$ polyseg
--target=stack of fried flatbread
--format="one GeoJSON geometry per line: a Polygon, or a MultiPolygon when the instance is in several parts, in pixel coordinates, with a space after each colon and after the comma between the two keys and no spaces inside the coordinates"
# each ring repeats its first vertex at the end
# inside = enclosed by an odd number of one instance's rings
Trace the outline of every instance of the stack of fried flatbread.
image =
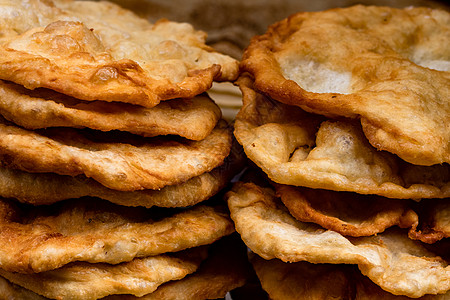
{"type": "Polygon", "coordinates": [[[449,239],[450,235],[450,67],[450,14],[446,11],[411,7],[403,9],[359,5],[320,12],[298,13],[271,26],[265,34],[253,38],[241,62],[243,74],[239,80],[244,102],[235,122],[235,136],[244,148],[246,154],[260,169],[250,182],[238,182],[226,197],[236,228],[249,248],[258,255],[251,259],[263,287],[272,299],[371,299],[395,299],[400,298],[447,299],[450,295],[449,239]],[[376,285],[365,285],[368,280],[376,285]],[[267,176],[268,183],[260,180],[267,176]]]}
{"type": "Polygon", "coordinates": [[[221,110],[206,93],[214,81],[233,81],[238,75],[238,61],[214,51],[205,44],[205,34],[184,23],[176,23],[165,20],[153,24],[111,3],[67,0],[32,1],[3,1],[0,5],[0,273],[2,280],[0,294],[10,299],[96,299],[112,295],[126,295],[151,299],[216,298],[243,284],[246,276],[246,248],[232,240],[218,246],[214,243],[234,232],[234,226],[225,207],[213,198],[240,169],[243,160],[233,142],[231,128],[221,117],[221,110]]]}

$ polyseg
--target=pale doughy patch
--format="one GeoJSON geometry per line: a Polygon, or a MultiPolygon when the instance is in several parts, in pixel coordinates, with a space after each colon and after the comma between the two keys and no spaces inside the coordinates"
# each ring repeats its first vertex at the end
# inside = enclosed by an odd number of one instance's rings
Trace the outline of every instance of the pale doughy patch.
{"type": "Polygon", "coordinates": [[[252,39],[243,56],[240,69],[250,72],[255,78],[255,88],[281,102],[302,107],[309,111],[329,116],[340,116],[359,120],[370,143],[379,150],[386,150],[399,156],[404,160],[417,165],[432,165],[450,162],[450,127],[448,121],[450,114],[450,48],[446,46],[450,43],[450,13],[444,10],[416,7],[400,9],[387,7],[355,5],[350,7],[333,9],[317,12],[299,12],[270,26],[266,33],[252,39]]]}

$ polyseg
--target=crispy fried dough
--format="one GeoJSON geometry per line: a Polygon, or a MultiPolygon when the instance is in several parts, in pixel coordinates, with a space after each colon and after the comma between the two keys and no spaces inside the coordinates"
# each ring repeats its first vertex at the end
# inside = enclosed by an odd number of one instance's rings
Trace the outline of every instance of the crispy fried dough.
{"type": "MultiPolygon", "coordinates": [[[[152,24],[112,3],[92,1],[55,1],[40,2],[38,6],[50,6],[43,9],[44,13],[36,9],[26,29],[16,26],[15,22],[5,24],[8,34],[0,43],[0,78],[18,83],[30,89],[46,87],[83,100],[99,100],[125,102],[150,107],[157,105],[161,100],[180,98],[190,98],[209,89],[213,80],[233,80],[237,76],[238,64],[236,60],[216,52],[205,44],[206,33],[194,30],[188,23],[176,23],[165,20],[152,24]],[[11,35],[12,29],[16,29],[17,35],[11,35]]],[[[23,10],[29,10],[28,4],[24,1],[11,8],[12,4],[5,3],[4,14],[16,14],[21,15],[23,10]]]]}
{"type": "Polygon", "coordinates": [[[247,249],[240,239],[235,239],[235,235],[221,239],[211,246],[212,250],[209,257],[201,264],[199,270],[187,276],[181,280],[169,282],[161,286],[154,292],[139,298],[131,296],[111,296],[104,299],[107,300],[130,300],[134,299],[151,300],[165,299],[166,300],[217,299],[225,297],[226,293],[245,284],[250,274],[250,267],[247,257],[247,249]]]}
{"type": "Polygon", "coordinates": [[[161,255],[142,258],[136,258],[129,262],[112,265],[103,263],[93,264],[80,262],[69,264],[58,269],[34,274],[24,274],[8,272],[0,269],[0,275],[12,282],[36,293],[52,299],[68,299],[93,300],[113,294],[130,294],[141,296],[155,291],[161,284],[173,280],[178,280],[196,271],[200,264],[207,256],[207,248],[198,247],[169,255],[161,255]]]}
{"type": "Polygon", "coordinates": [[[346,236],[369,236],[379,233],[392,226],[397,225],[402,228],[409,228],[408,237],[430,244],[434,243],[444,238],[450,237],[450,202],[448,198],[442,199],[431,199],[423,200],[419,203],[413,203],[409,201],[397,200],[374,196],[369,196],[352,193],[311,189],[275,184],[277,195],[288,209],[290,214],[299,221],[315,223],[327,229],[332,230],[346,236]]]}
{"type": "Polygon", "coordinates": [[[220,65],[220,72],[215,78],[220,81],[231,81],[237,78],[238,72],[238,62],[230,57],[222,54],[205,44],[206,32],[194,30],[189,23],[170,22],[162,16],[160,20],[149,26],[148,19],[138,18],[133,14],[110,2],[56,0],[56,6],[84,22],[95,30],[103,40],[107,40],[106,44],[110,46],[112,52],[117,55],[131,54],[137,62],[144,61],[142,68],[151,71],[159,69],[163,60],[165,65],[163,72],[166,73],[167,67],[172,68],[180,64],[185,65],[189,73],[198,69],[206,69],[213,65],[220,65]],[[146,51],[151,61],[145,61],[145,53],[139,52],[137,49],[146,51]],[[143,29],[137,32],[137,28],[143,29]],[[173,43],[174,41],[180,44],[173,43]]]}
{"type": "Polygon", "coordinates": [[[304,12],[296,14],[271,26],[265,34],[254,38],[244,54],[241,68],[255,75],[255,88],[282,102],[303,107],[307,110],[330,116],[343,116],[360,120],[365,134],[372,145],[380,150],[386,150],[399,156],[404,160],[417,165],[430,165],[450,162],[450,127],[448,121],[450,114],[450,48],[443,46],[450,43],[450,13],[443,10],[419,8],[394,9],[394,8],[357,5],[349,8],[341,8],[318,12],[304,12]]]}
{"type": "Polygon", "coordinates": [[[381,289],[380,287],[375,284],[366,277],[365,276],[361,276],[360,272],[354,272],[349,275],[354,277],[356,281],[356,291],[355,300],[406,300],[410,299],[421,300],[447,300],[450,296],[450,291],[444,294],[432,295],[425,295],[421,297],[415,298],[410,298],[410,297],[394,295],[381,289]]]}
{"type": "Polygon", "coordinates": [[[48,173],[31,173],[0,167],[0,197],[14,198],[23,203],[29,203],[35,205],[51,204],[63,200],[74,198],[80,198],[86,196],[97,197],[119,205],[130,206],[141,206],[149,208],[153,206],[164,207],[184,207],[194,205],[212,197],[228,184],[233,177],[244,167],[245,161],[240,146],[234,141],[230,155],[225,159],[223,164],[209,172],[204,173],[179,184],[166,186],[159,190],[146,190],[126,192],[109,189],[95,181],[82,176],[73,177],[48,173]]]}
{"type": "Polygon", "coordinates": [[[42,206],[25,210],[15,206],[11,201],[3,200],[0,203],[1,222],[0,227],[0,267],[6,271],[26,273],[52,270],[74,261],[82,261],[94,263],[101,262],[114,264],[131,260],[136,257],[142,257],[177,251],[210,243],[234,231],[233,225],[226,212],[219,207],[199,206],[173,214],[173,209],[165,210],[158,214],[159,211],[119,206],[97,199],[82,198],[63,202],[49,206],[42,206]]]}
{"type": "Polygon", "coordinates": [[[337,192],[325,190],[302,188],[284,185],[275,185],[277,195],[288,209],[291,215],[300,221],[316,223],[325,228],[339,233],[345,236],[352,236],[354,237],[374,235],[382,232],[389,227],[397,225],[402,228],[406,228],[417,227],[419,220],[418,216],[412,208],[409,201],[396,199],[395,200],[377,196],[363,195],[346,192],[337,192]]]}
{"type": "Polygon", "coordinates": [[[10,0],[6,0],[1,2],[1,8],[0,29],[1,27],[0,43],[12,36],[17,36],[18,33],[23,32],[40,25],[40,19],[47,20],[57,20],[57,18],[65,19],[64,12],[52,5],[50,5],[48,1],[36,0],[18,0],[14,1],[10,0]],[[39,16],[35,13],[39,11],[39,16]],[[28,9],[24,9],[27,5],[28,9]]]}
{"type": "Polygon", "coordinates": [[[427,167],[412,165],[387,152],[378,151],[367,142],[359,125],[346,120],[334,121],[324,119],[316,115],[309,114],[297,107],[281,103],[255,92],[252,87],[251,78],[241,77],[239,82],[243,93],[243,106],[237,116],[235,124],[235,136],[244,149],[248,157],[255,163],[275,182],[283,184],[341,191],[351,191],[363,194],[375,194],[391,198],[417,199],[422,198],[444,198],[450,196],[450,166],[446,164],[427,167]]]}
{"type": "Polygon", "coordinates": [[[425,201],[425,200],[420,203],[417,210],[422,220],[420,225],[421,229],[416,231],[415,228],[409,232],[409,238],[416,239],[426,243],[434,243],[444,238],[450,238],[450,198],[437,200],[435,199],[425,201]]]}
{"type": "Polygon", "coordinates": [[[4,278],[0,276],[0,294],[5,298],[3,299],[14,300],[47,300],[48,298],[39,295],[29,290],[25,289],[22,287],[14,284],[10,282],[4,278]]]}
{"type": "Polygon", "coordinates": [[[147,108],[140,106],[117,102],[109,103],[102,101],[96,101],[88,102],[69,97],[46,89],[28,90],[16,84],[0,81],[0,114],[10,121],[28,129],[36,129],[52,127],[62,127],[89,128],[103,131],[118,130],[125,131],[148,137],[160,135],[178,135],[193,140],[202,140],[209,134],[221,117],[220,108],[205,94],[197,96],[191,99],[178,99],[163,102],[152,108],[147,108]]]}
{"type": "MultiPolygon", "coordinates": [[[[236,239],[225,238],[212,245],[207,259],[203,261],[198,270],[182,279],[166,283],[160,286],[155,292],[139,297],[131,295],[112,295],[101,299],[108,300],[112,300],[116,299],[125,300],[140,299],[144,300],[157,299],[173,300],[210,299],[215,299],[224,297],[227,292],[243,285],[249,277],[249,267],[246,254],[246,249],[242,244],[236,243],[236,239]]],[[[42,300],[47,298],[40,296],[33,292],[10,282],[0,276],[0,294],[11,296],[7,299],[36,300],[42,300]]]]}
{"type": "Polygon", "coordinates": [[[168,185],[177,184],[210,171],[221,164],[228,155],[232,144],[231,130],[224,121],[219,122],[215,129],[203,141],[192,141],[167,137],[145,138],[123,134],[119,138],[115,132],[110,134],[94,132],[80,131],[69,128],[53,128],[39,133],[23,129],[4,122],[0,121],[0,160],[2,165],[30,172],[52,172],[57,174],[74,176],[82,174],[92,178],[111,189],[130,191],[142,189],[158,189],[168,185]]]}
{"type": "Polygon", "coordinates": [[[347,238],[333,231],[323,229],[315,224],[301,222],[293,218],[279,200],[275,198],[273,189],[261,188],[251,183],[240,183],[235,184],[232,191],[227,194],[227,198],[232,218],[235,223],[236,230],[250,249],[265,259],[278,258],[285,262],[307,261],[314,263],[357,264],[361,272],[382,288],[393,294],[411,297],[420,297],[427,294],[442,294],[450,291],[450,268],[448,261],[436,255],[435,251],[428,250],[419,242],[411,240],[407,237],[407,233],[399,229],[389,229],[381,234],[369,237],[347,238]]]}
{"type": "MultiPolygon", "coordinates": [[[[342,299],[367,300],[371,299],[384,300],[400,300],[413,299],[405,296],[397,296],[389,293],[383,290],[372,282],[366,277],[362,276],[360,272],[347,265],[317,264],[313,264],[305,262],[289,263],[284,263],[277,259],[265,260],[256,255],[252,255],[251,261],[254,267],[263,287],[268,293],[271,300],[298,299],[312,300],[321,299],[342,299]]],[[[450,296],[450,291],[449,293],[438,295],[426,295],[417,299],[424,300],[443,300],[450,296]]]]}

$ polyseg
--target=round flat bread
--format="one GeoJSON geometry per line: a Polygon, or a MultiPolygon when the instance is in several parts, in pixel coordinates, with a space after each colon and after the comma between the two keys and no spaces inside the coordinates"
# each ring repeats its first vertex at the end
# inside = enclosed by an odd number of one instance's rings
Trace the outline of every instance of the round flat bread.
{"type": "Polygon", "coordinates": [[[162,102],[153,108],[149,108],[125,103],[97,101],[83,101],[46,89],[28,90],[16,84],[0,81],[0,114],[7,119],[22,127],[29,129],[37,129],[55,127],[89,128],[104,131],[118,130],[149,137],[161,135],[177,135],[193,140],[202,140],[211,132],[221,117],[221,110],[207,94],[203,94],[190,99],[178,99],[162,102]]]}
{"type": "Polygon", "coordinates": [[[179,280],[196,271],[201,263],[207,256],[207,248],[197,247],[181,252],[133,259],[132,261],[113,265],[102,263],[95,263],[75,262],[54,270],[32,274],[24,274],[9,272],[0,269],[0,275],[12,283],[16,284],[36,293],[52,299],[95,300],[113,294],[129,294],[140,296],[153,292],[161,285],[172,280],[179,280]]]}
{"type": "Polygon", "coordinates": [[[244,168],[245,160],[241,150],[235,141],[234,146],[222,165],[179,184],[166,186],[158,190],[121,191],[110,189],[93,180],[80,175],[75,177],[59,175],[52,173],[30,173],[14,169],[0,167],[0,196],[6,198],[15,198],[21,202],[36,205],[45,205],[54,203],[64,200],[88,196],[100,198],[119,205],[128,206],[140,206],[148,208],[153,206],[164,207],[185,207],[197,204],[212,197],[225,187],[236,174],[244,168]]]}
{"type": "Polygon", "coordinates": [[[301,298],[306,299],[353,299],[354,291],[347,270],[350,267],[343,265],[319,264],[312,264],[305,262],[289,263],[285,263],[277,259],[266,260],[251,252],[250,260],[254,268],[263,288],[268,294],[272,300],[293,300],[301,298]]]}
{"type": "Polygon", "coordinates": [[[278,258],[285,262],[293,262],[306,261],[313,263],[356,264],[362,273],[383,289],[395,295],[402,295],[415,298],[428,294],[444,294],[450,290],[450,268],[447,251],[445,258],[438,255],[440,248],[426,247],[420,242],[409,239],[406,232],[397,228],[393,228],[375,236],[354,238],[347,238],[336,232],[324,229],[315,224],[301,222],[292,217],[280,200],[276,198],[273,190],[269,188],[262,188],[252,183],[246,183],[238,182],[227,195],[228,206],[237,231],[241,236],[246,245],[254,252],[265,259],[278,258]]]}
{"type": "MultiPolygon", "coordinates": [[[[194,272],[181,279],[168,282],[161,285],[153,292],[139,297],[132,295],[111,295],[101,299],[114,300],[151,300],[155,299],[176,300],[209,299],[216,299],[223,298],[228,292],[245,284],[249,278],[251,273],[251,267],[247,259],[247,249],[241,240],[232,235],[221,239],[209,247],[208,257],[202,261],[200,267],[194,272]]],[[[8,296],[12,299],[43,300],[48,298],[41,296],[30,290],[26,289],[7,280],[0,276],[0,291],[1,295],[8,296]]],[[[49,271],[48,274],[60,274],[64,271],[54,270],[56,271],[49,271]]],[[[67,298],[57,298],[60,299],[76,299],[67,294],[67,298]]],[[[190,257],[191,264],[194,264],[195,257],[190,257]]],[[[68,285],[77,283],[70,281],[65,283],[68,285]]],[[[111,286],[105,286],[104,290],[111,289],[111,286]]],[[[29,276],[32,277],[39,277],[39,274],[29,276]]],[[[153,258],[144,258],[143,260],[151,260],[153,258]]],[[[164,272],[164,270],[157,270],[157,272],[164,272]]],[[[78,281],[75,277],[73,281],[78,281]]],[[[131,273],[129,277],[134,276],[131,273]]]]}
{"type": "Polygon", "coordinates": [[[149,107],[153,107],[163,100],[179,98],[191,98],[211,88],[213,80],[234,80],[238,73],[238,64],[235,59],[217,52],[205,44],[206,33],[194,30],[190,24],[172,22],[165,20],[152,24],[146,20],[114,4],[104,1],[35,1],[10,1],[2,2],[1,17],[5,17],[0,42],[0,78],[18,83],[30,89],[41,87],[49,88],[79,99],[125,102],[149,107]],[[11,15],[27,18],[26,25],[18,25],[17,21],[11,20],[11,15]],[[30,10],[30,5],[40,9],[30,10]]]}
{"type": "MultiPolygon", "coordinates": [[[[317,264],[313,264],[305,262],[289,263],[284,263],[278,259],[265,260],[256,255],[252,255],[251,261],[264,290],[270,295],[270,299],[274,300],[317,299],[342,299],[365,300],[407,300],[413,298],[395,295],[385,291],[365,277],[357,270],[347,265],[317,264]]],[[[446,300],[450,295],[450,291],[445,294],[435,295],[427,295],[414,299],[423,300],[446,300]]]]}
{"type": "Polygon", "coordinates": [[[99,199],[81,198],[58,203],[51,206],[25,207],[4,199],[0,200],[0,263],[4,271],[27,273],[41,272],[55,269],[74,261],[116,264],[122,262],[130,261],[134,258],[151,256],[169,252],[176,252],[189,248],[210,244],[222,237],[234,232],[233,224],[223,207],[197,206],[183,210],[164,209],[160,210],[119,206],[99,199]]]}
{"type": "Polygon", "coordinates": [[[83,174],[94,179],[108,188],[125,191],[130,191],[146,189],[159,189],[165,186],[181,183],[193,177],[198,176],[223,164],[224,160],[229,154],[232,143],[232,137],[231,130],[225,121],[218,122],[215,129],[204,139],[200,141],[194,141],[172,137],[160,137],[146,138],[124,133],[111,132],[106,133],[66,128],[52,128],[38,132],[23,129],[0,119],[0,162],[5,166],[30,172],[43,173],[49,172],[64,175],[74,176],[83,174]]]}
{"type": "Polygon", "coordinates": [[[249,71],[255,78],[255,88],[281,102],[302,107],[309,111],[328,116],[341,116],[360,120],[364,132],[370,143],[379,150],[386,150],[399,156],[404,160],[417,165],[432,165],[450,162],[450,127],[448,121],[450,114],[450,48],[446,46],[450,43],[450,13],[445,10],[409,7],[404,9],[359,5],[346,8],[338,8],[320,12],[301,12],[272,25],[265,34],[253,38],[243,57],[241,65],[243,71],[249,71]]]}
{"type": "Polygon", "coordinates": [[[225,297],[228,292],[245,284],[249,278],[251,273],[251,266],[248,261],[247,254],[247,249],[238,236],[231,236],[224,238],[213,244],[208,258],[204,260],[197,271],[180,280],[166,283],[160,286],[156,291],[141,298],[130,296],[125,298],[115,295],[106,298],[105,300],[158,300],[162,299],[173,300],[214,299],[221,299],[225,297]]]}
{"type": "Polygon", "coordinates": [[[410,164],[387,152],[379,151],[370,145],[363,133],[359,124],[346,119],[330,120],[320,116],[308,113],[298,107],[284,104],[256,92],[253,88],[251,78],[244,76],[239,81],[243,94],[243,106],[236,118],[234,133],[249,159],[261,168],[274,182],[289,185],[340,191],[349,191],[364,194],[375,194],[390,198],[418,199],[423,198],[445,198],[450,196],[450,165],[418,166],[410,164]]]}

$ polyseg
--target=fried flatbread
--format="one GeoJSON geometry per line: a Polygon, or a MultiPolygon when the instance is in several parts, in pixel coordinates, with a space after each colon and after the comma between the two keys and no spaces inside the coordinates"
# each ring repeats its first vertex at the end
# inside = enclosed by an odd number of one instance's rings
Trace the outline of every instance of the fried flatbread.
{"type": "Polygon", "coordinates": [[[340,191],[349,191],[365,194],[375,194],[390,198],[418,199],[423,198],[444,198],[450,196],[450,164],[436,165],[427,167],[412,165],[387,152],[377,150],[369,144],[358,124],[347,120],[330,120],[308,113],[297,107],[283,104],[256,92],[253,88],[251,79],[245,76],[240,78],[240,84],[243,94],[243,106],[237,116],[235,124],[235,136],[244,149],[247,156],[267,174],[274,182],[283,184],[340,191]]]}
{"type": "Polygon", "coordinates": [[[356,291],[355,300],[406,300],[410,299],[423,300],[444,300],[449,299],[450,295],[450,291],[444,294],[432,295],[425,295],[421,297],[416,298],[412,298],[404,296],[394,295],[381,289],[381,288],[368,279],[367,277],[363,276],[358,272],[354,272],[349,275],[352,276],[356,279],[356,291]]]}
{"type": "Polygon", "coordinates": [[[434,199],[421,202],[418,206],[417,210],[420,216],[421,221],[419,227],[422,229],[415,230],[415,228],[409,232],[409,238],[416,239],[426,243],[434,243],[444,238],[450,238],[450,199],[446,199],[434,199]]]}
{"type": "Polygon", "coordinates": [[[97,197],[119,205],[130,206],[142,206],[148,208],[153,206],[164,207],[185,207],[197,204],[212,197],[227,185],[235,175],[245,167],[245,159],[240,147],[235,140],[230,155],[225,159],[223,164],[209,172],[204,173],[179,184],[166,186],[158,190],[144,190],[127,192],[109,189],[95,181],[80,175],[75,177],[46,173],[30,173],[8,168],[0,167],[0,197],[16,199],[23,203],[29,203],[35,205],[51,204],[62,200],[80,198],[86,196],[97,197]]]}
{"type": "MultiPolygon", "coordinates": [[[[284,263],[278,259],[265,260],[256,255],[252,255],[251,261],[265,291],[270,295],[270,299],[274,300],[303,299],[313,300],[318,299],[352,299],[356,300],[383,299],[401,300],[412,299],[404,296],[397,296],[389,293],[383,290],[372,282],[366,277],[362,276],[360,272],[347,265],[317,264],[313,264],[305,262],[289,263],[284,263]]],[[[450,293],[441,295],[426,295],[417,299],[424,300],[446,300],[450,293]]]]}
{"type": "Polygon", "coordinates": [[[172,67],[181,64],[185,65],[189,72],[198,69],[206,69],[213,65],[220,65],[220,72],[215,79],[222,81],[231,81],[237,78],[238,72],[238,62],[227,55],[222,54],[205,44],[207,32],[195,30],[189,23],[170,22],[161,16],[159,21],[149,26],[148,20],[144,18],[137,18],[135,14],[123,9],[115,4],[105,1],[101,2],[95,1],[78,1],[56,0],[54,4],[70,15],[79,19],[95,29],[103,40],[108,40],[107,44],[113,52],[118,55],[131,54],[137,57],[137,63],[145,59],[144,53],[137,51],[144,49],[152,60],[143,64],[142,69],[154,71],[161,67],[161,62],[165,64],[163,71],[167,71],[167,66],[172,67]],[[123,39],[117,40],[118,35],[123,39]],[[140,27],[142,31],[135,31],[140,27]],[[179,45],[172,43],[176,41],[179,45]]]}
{"type": "MultiPolygon", "coordinates": [[[[227,292],[244,285],[249,276],[249,265],[246,253],[246,248],[232,239],[224,238],[212,245],[207,259],[202,262],[198,270],[182,279],[169,282],[159,286],[155,292],[139,297],[131,295],[113,295],[101,299],[115,300],[150,299],[184,300],[199,299],[215,299],[224,297],[227,292]]],[[[7,299],[36,300],[48,299],[22,287],[12,283],[0,276],[0,294],[12,297],[7,299]]]]}
{"type": "Polygon", "coordinates": [[[221,117],[220,109],[205,93],[190,99],[177,99],[163,102],[152,108],[147,108],[140,106],[117,102],[109,103],[102,101],[83,101],[54,92],[46,89],[28,90],[16,84],[0,81],[0,113],[8,120],[28,129],[36,129],[52,127],[60,127],[89,128],[104,131],[116,130],[125,131],[144,136],[150,137],[160,135],[178,135],[193,140],[202,140],[209,134],[221,117]]]}
{"type": "Polygon", "coordinates": [[[300,221],[316,223],[324,228],[337,232],[345,236],[357,237],[374,235],[382,232],[389,227],[397,225],[402,228],[418,227],[419,219],[415,211],[411,208],[411,203],[405,200],[395,199],[395,200],[377,196],[363,195],[346,192],[337,192],[325,190],[302,188],[284,185],[275,185],[277,195],[288,209],[291,215],[300,221]]]}
{"type": "Polygon", "coordinates": [[[243,56],[242,70],[250,72],[255,76],[255,87],[278,101],[303,107],[309,111],[330,116],[341,116],[360,120],[364,132],[371,144],[379,150],[386,150],[399,156],[404,160],[417,165],[430,165],[450,162],[450,127],[447,121],[450,116],[450,48],[443,46],[450,43],[450,13],[443,10],[424,8],[410,8],[400,9],[358,5],[353,7],[333,9],[321,12],[300,12],[271,26],[265,34],[254,38],[243,56]]]}
{"type": "Polygon", "coordinates": [[[162,285],[154,292],[139,298],[132,296],[110,296],[105,298],[105,300],[131,300],[135,299],[150,300],[156,300],[163,299],[168,300],[215,299],[224,298],[226,293],[245,284],[250,275],[250,267],[247,257],[247,249],[240,239],[236,239],[234,235],[222,239],[211,246],[211,251],[209,257],[202,263],[197,271],[187,276],[181,280],[169,282],[162,285]]]}
{"type": "MultiPolygon", "coordinates": [[[[150,107],[157,105],[161,100],[179,98],[190,98],[209,89],[213,80],[232,80],[236,78],[238,70],[238,64],[236,60],[216,52],[205,44],[206,33],[194,30],[188,23],[177,23],[164,20],[153,24],[112,3],[92,1],[55,1],[34,4],[40,7],[47,5],[43,10],[34,10],[26,29],[16,26],[16,22],[4,22],[8,36],[2,38],[0,45],[0,78],[18,83],[30,89],[41,87],[49,88],[79,99],[125,102],[150,107]],[[12,35],[12,28],[16,31],[16,35],[12,35]]],[[[12,14],[23,15],[23,10],[29,10],[29,4],[24,1],[14,4],[6,2],[3,6],[3,14],[12,14]]]]}
{"type": "Polygon", "coordinates": [[[400,229],[389,229],[378,235],[369,237],[347,238],[334,231],[326,230],[315,224],[301,222],[293,218],[282,204],[280,200],[276,198],[272,189],[261,188],[252,183],[244,183],[240,182],[235,185],[227,195],[227,199],[233,221],[244,242],[251,250],[265,259],[278,258],[285,262],[307,261],[313,263],[356,264],[363,274],[369,278],[383,289],[393,294],[411,297],[420,297],[427,294],[444,294],[450,290],[450,267],[447,260],[437,255],[435,251],[425,247],[419,242],[409,239],[406,232],[400,229]]]}
{"type": "Polygon", "coordinates": [[[181,211],[172,209],[160,210],[119,206],[97,199],[84,198],[59,203],[51,206],[29,207],[19,207],[11,201],[2,200],[0,211],[1,216],[0,233],[0,264],[2,269],[13,272],[27,273],[53,270],[74,261],[81,261],[93,263],[101,262],[114,264],[131,260],[136,257],[143,257],[178,251],[211,243],[224,236],[234,232],[234,227],[225,210],[219,207],[199,206],[181,211]]]}
{"type": "Polygon", "coordinates": [[[40,11],[40,17],[47,20],[56,20],[57,16],[63,19],[63,12],[47,2],[39,0],[20,0],[16,1],[8,0],[6,1],[2,1],[1,8],[2,6],[2,12],[0,20],[0,26],[1,30],[0,41],[6,40],[12,36],[16,36],[20,32],[24,32],[39,25],[40,21],[38,16],[35,12],[40,11]],[[23,8],[28,4],[28,10],[23,8]]]}
{"type": "Polygon", "coordinates": [[[0,293],[5,299],[12,300],[47,300],[48,298],[39,295],[18,285],[12,283],[7,280],[3,277],[0,276],[0,293]]]}
{"type": "Polygon", "coordinates": [[[113,294],[130,294],[141,296],[155,291],[161,284],[173,280],[178,280],[196,271],[200,264],[207,256],[207,249],[198,247],[169,255],[165,254],[142,258],[136,258],[131,261],[114,265],[102,263],[93,264],[80,262],[72,263],[55,270],[32,274],[24,274],[8,272],[0,269],[0,275],[12,282],[36,293],[52,299],[76,299],[85,300],[90,299],[95,300],[113,294]]]}
{"type": "Polygon", "coordinates": [[[144,189],[158,189],[166,186],[180,183],[209,171],[222,164],[224,160],[229,154],[232,142],[231,130],[224,121],[219,122],[215,129],[204,139],[200,141],[193,141],[171,137],[164,137],[146,138],[125,134],[82,131],[70,128],[53,128],[38,132],[23,129],[0,120],[0,160],[3,166],[19,169],[29,172],[49,172],[73,176],[83,174],[94,179],[109,188],[118,190],[129,191],[144,189]]]}

